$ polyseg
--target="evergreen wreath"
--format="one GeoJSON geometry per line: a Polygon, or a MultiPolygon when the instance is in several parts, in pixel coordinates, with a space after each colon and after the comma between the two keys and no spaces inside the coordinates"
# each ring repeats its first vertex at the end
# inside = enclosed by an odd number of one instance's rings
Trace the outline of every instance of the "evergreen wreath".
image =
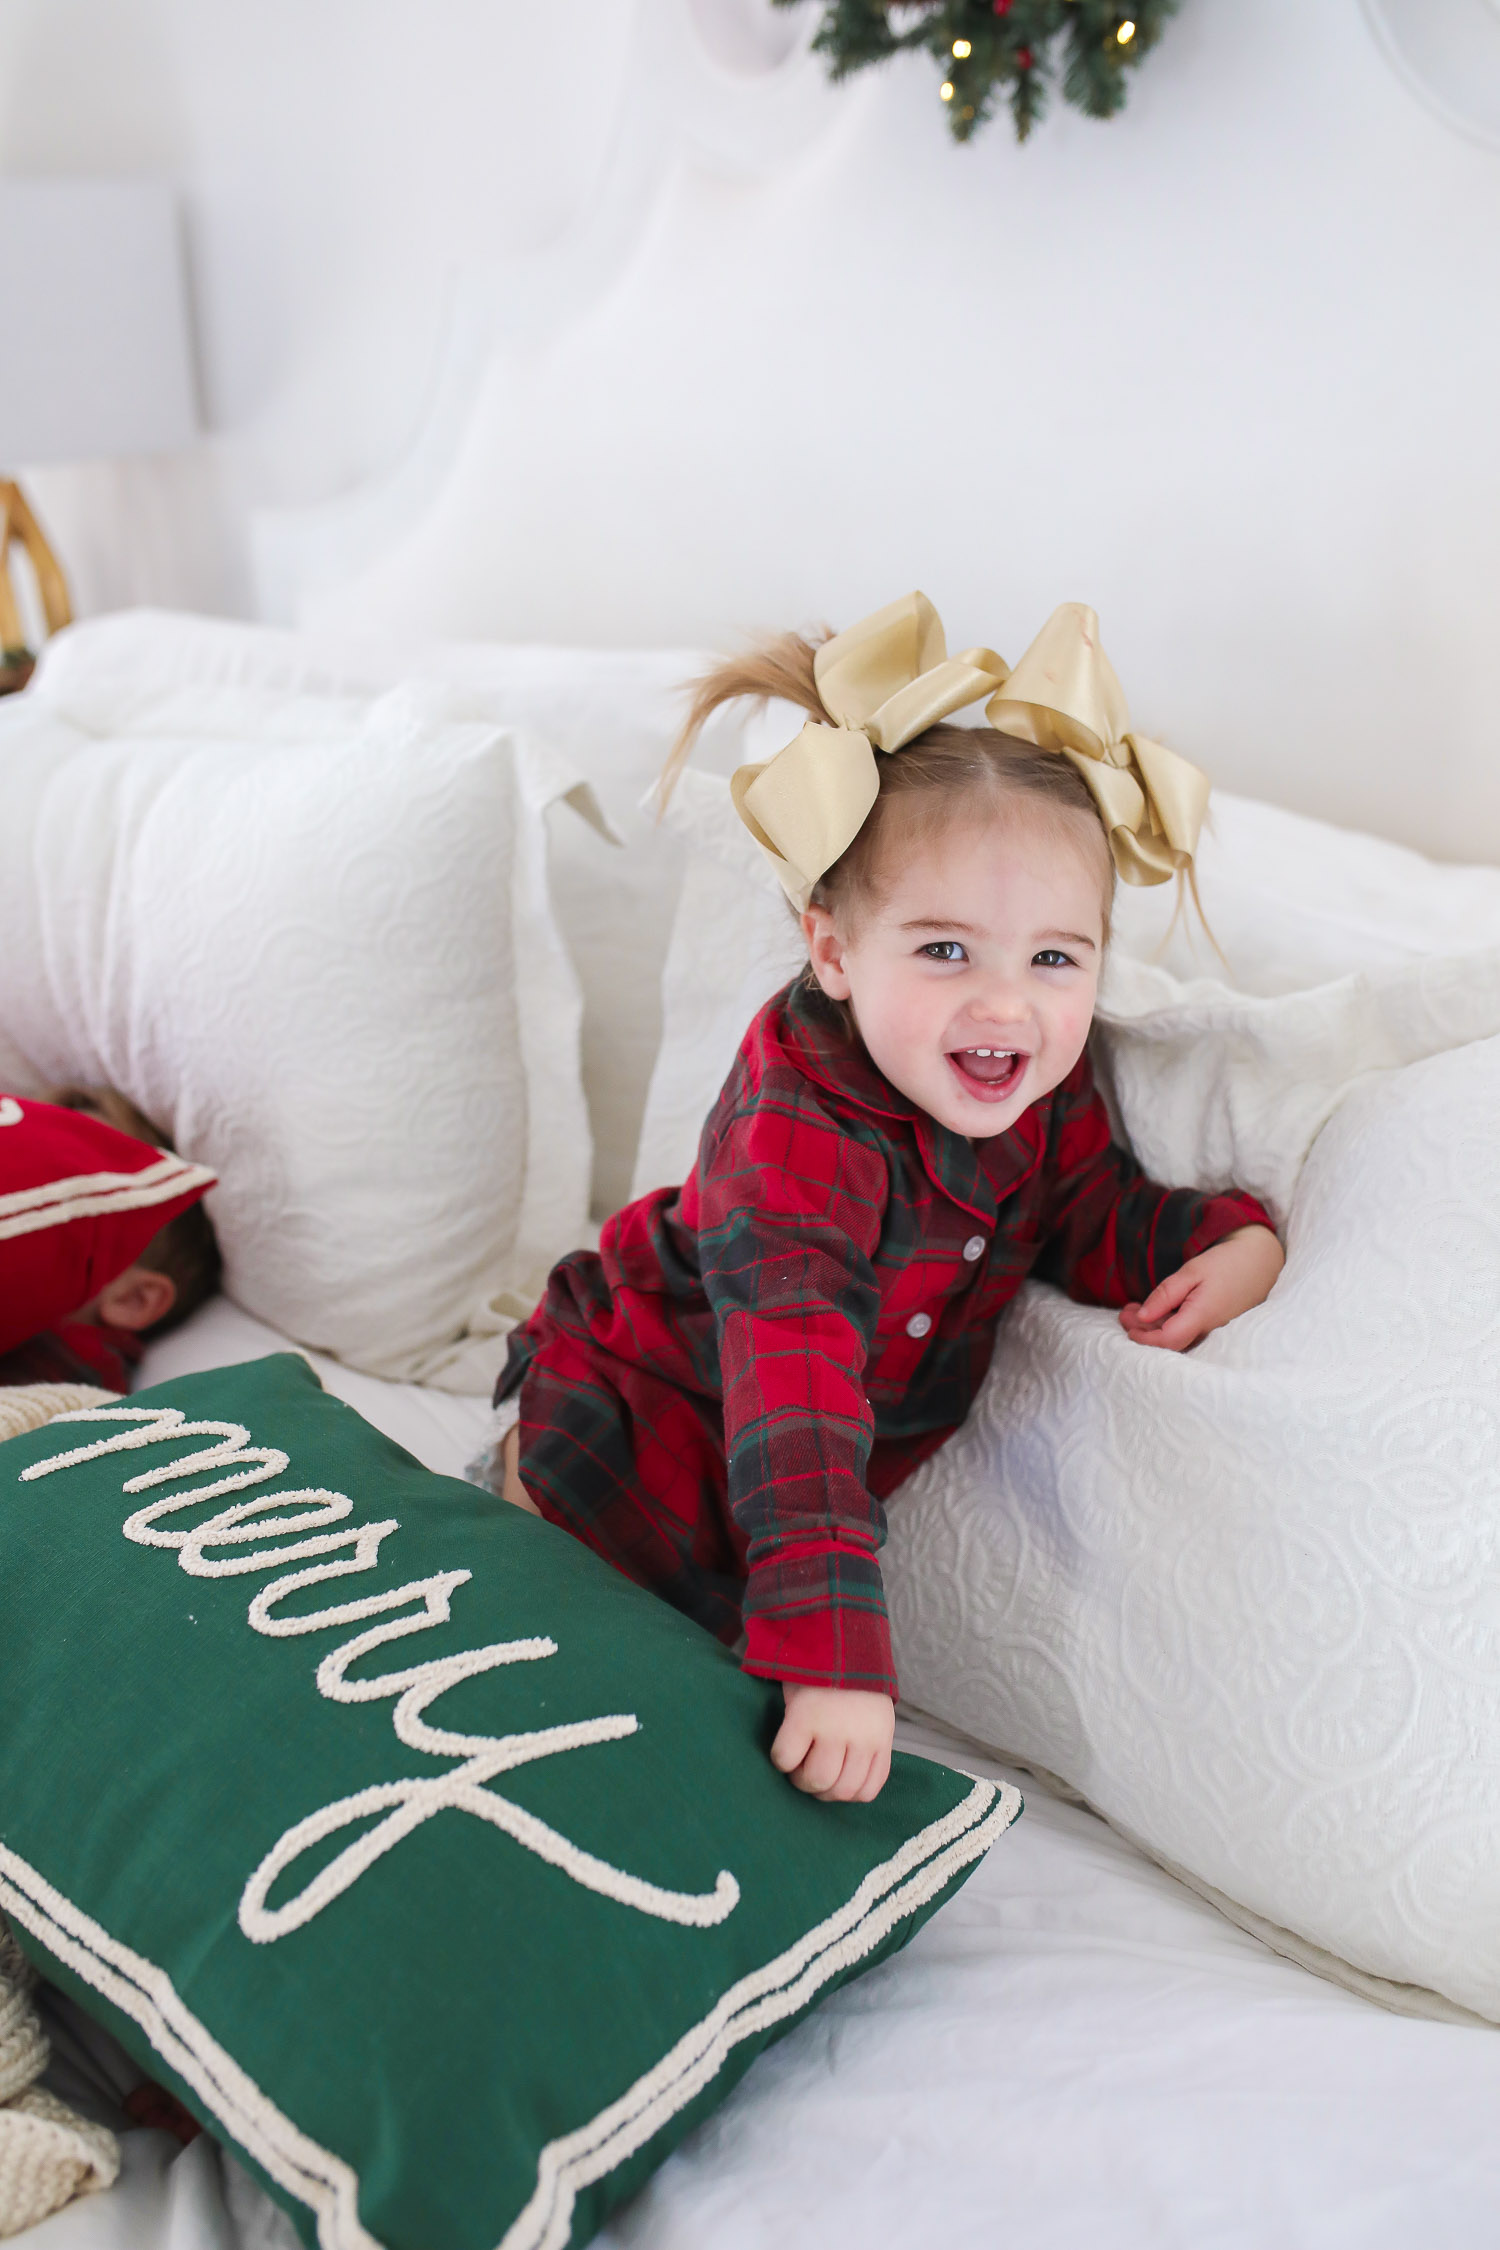
{"type": "MultiPolygon", "coordinates": [[[[1018,140],[1024,141],[1046,105],[1051,80],[1059,78],[1064,99],[1092,117],[1108,118],[1125,106],[1127,77],[1156,43],[1180,0],[1006,0],[823,0],[823,15],[812,47],[829,58],[829,75],[835,82],[906,49],[926,48],[943,69],[940,91],[954,139],[966,142],[1002,99],[1008,101],[1018,140]]],[[[800,5],[802,0],[772,0],[780,7],[800,5]]]]}

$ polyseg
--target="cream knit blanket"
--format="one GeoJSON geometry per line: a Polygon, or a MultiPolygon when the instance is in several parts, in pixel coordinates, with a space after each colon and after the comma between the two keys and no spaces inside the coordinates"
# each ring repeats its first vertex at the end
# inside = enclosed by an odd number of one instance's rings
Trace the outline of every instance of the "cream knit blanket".
{"type": "Polygon", "coordinates": [[[0,1442],[41,1426],[59,1414],[87,1406],[120,1403],[116,1394],[81,1384],[35,1384],[20,1386],[0,1386],[0,1442]]]}
{"type": "MultiPolygon", "coordinates": [[[[117,2176],[121,2156],[114,2134],[83,2118],[37,2083],[48,2061],[48,2043],[29,1995],[37,1977],[0,1920],[0,2239],[20,2233],[78,2196],[109,2187],[117,2176]]],[[[0,1386],[0,1441],[40,1426],[56,1415],[86,1405],[113,1403],[114,1394],[81,1385],[0,1386]]]]}

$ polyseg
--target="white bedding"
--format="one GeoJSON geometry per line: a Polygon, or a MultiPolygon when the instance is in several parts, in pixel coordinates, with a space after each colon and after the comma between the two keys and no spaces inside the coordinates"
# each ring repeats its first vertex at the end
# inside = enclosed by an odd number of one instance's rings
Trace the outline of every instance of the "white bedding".
{"type": "MultiPolygon", "coordinates": [[[[1396,2017],[1281,1960],[1155,1867],[1091,1814],[1053,1799],[1021,1774],[1029,1808],[1015,1833],[902,1955],[834,1998],[756,2064],[720,2112],[681,2149],[600,2242],[616,2250],[990,2250],[1407,2250],[1414,2237],[1445,2250],[1492,2250],[1500,2234],[1500,2032],[1396,2017]]],[[[201,2141],[182,2154],[161,2133],[127,2132],[125,2172],[114,2190],[35,2229],[36,2250],[288,2250],[292,2231],[252,2185],[201,2141]]],[[[457,1474],[485,1425],[483,1401],[388,1384],[318,1361],[327,1385],[436,1470],[457,1474]]],[[[284,1347],[274,1333],[221,1299],[147,1354],[146,1383],[284,1347]]],[[[952,1736],[905,1717],[899,1741],[989,1775],[1006,1772],[952,1736]]]]}
{"type": "MultiPolygon", "coordinates": [[[[316,1369],[326,1390],[357,1409],[370,1423],[440,1474],[460,1476],[477,1449],[488,1419],[489,1405],[485,1398],[387,1381],[355,1371],[319,1353],[304,1350],[303,1355],[316,1369]]],[[[213,1299],[179,1329],[148,1348],[136,1378],[137,1389],[221,1365],[235,1364],[276,1352],[300,1348],[223,1296],[213,1299]]]]}

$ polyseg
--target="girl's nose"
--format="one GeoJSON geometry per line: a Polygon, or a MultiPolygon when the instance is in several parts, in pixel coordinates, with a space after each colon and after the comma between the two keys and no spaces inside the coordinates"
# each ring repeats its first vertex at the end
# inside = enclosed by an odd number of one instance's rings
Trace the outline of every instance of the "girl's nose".
{"type": "Polygon", "coordinates": [[[973,996],[969,1010],[971,1019],[977,1022],[1019,1022],[1026,1019],[1030,1011],[1028,999],[1013,981],[1004,977],[996,977],[987,981],[983,991],[973,996]]]}

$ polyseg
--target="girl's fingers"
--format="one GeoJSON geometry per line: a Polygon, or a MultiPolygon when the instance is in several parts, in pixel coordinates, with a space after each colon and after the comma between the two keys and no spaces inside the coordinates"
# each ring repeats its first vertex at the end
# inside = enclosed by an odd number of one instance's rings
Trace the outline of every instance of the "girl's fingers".
{"type": "Polygon", "coordinates": [[[1144,1322],[1153,1323],[1180,1303],[1197,1284],[1198,1278],[1191,1270],[1192,1260],[1156,1285],[1139,1307],[1140,1317],[1144,1322]]]}
{"type": "Polygon", "coordinates": [[[1182,1351],[1194,1343],[1215,1324],[1205,1318],[1202,1309],[1195,1304],[1180,1310],[1151,1329],[1134,1333],[1133,1340],[1143,1345],[1182,1351]]]}
{"type": "Polygon", "coordinates": [[[887,1699],[866,1695],[842,1696],[788,1685],[785,1690],[785,1713],[770,1750],[772,1762],[799,1790],[827,1801],[870,1801],[881,1789],[889,1773],[894,1709],[887,1699]]]}
{"type": "Polygon", "coordinates": [[[855,1802],[872,1802],[878,1795],[889,1777],[890,1767],[890,1754],[888,1750],[876,1753],[871,1759],[868,1770],[860,1787],[857,1792],[855,1802]]]}
{"type": "Polygon", "coordinates": [[[827,1802],[845,1802],[853,1795],[855,1784],[854,1777],[862,1768],[862,1754],[852,1747],[844,1748],[838,1771],[833,1780],[819,1791],[820,1798],[827,1802]]]}
{"type": "MultiPolygon", "coordinates": [[[[851,1744],[843,1753],[838,1769],[832,1779],[814,1788],[799,1775],[792,1777],[826,1802],[867,1802],[873,1800],[889,1775],[889,1752],[873,1752],[851,1744]]],[[[807,1773],[813,1761],[804,1761],[803,1773],[807,1773]]]]}
{"type": "Polygon", "coordinates": [[[854,1802],[867,1801],[874,1792],[869,1789],[870,1777],[878,1763],[877,1753],[862,1748],[850,1748],[835,1794],[838,1801],[854,1802]]]}
{"type": "Polygon", "coordinates": [[[831,1794],[840,1777],[846,1758],[845,1747],[840,1741],[817,1737],[791,1778],[798,1788],[807,1793],[822,1797],[831,1794]]]}
{"type": "Polygon", "coordinates": [[[851,1747],[836,1787],[826,1794],[839,1801],[871,1802],[878,1796],[890,1776],[891,1750],[888,1744],[868,1750],[851,1747]]]}
{"type": "Polygon", "coordinates": [[[770,1756],[774,1765],[783,1773],[793,1775],[801,1765],[813,1742],[812,1733],[805,1721],[799,1721],[789,1712],[784,1718],[771,1747],[770,1756]]]}
{"type": "Polygon", "coordinates": [[[1135,1340],[1144,1342],[1180,1336],[1185,1323],[1196,1324],[1195,1332],[1201,1333],[1205,1327],[1213,1325],[1212,1318],[1205,1318],[1205,1298],[1202,1283],[1195,1283],[1180,1292],[1174,1304],[1160,1306],[1152,1311],[1152,1299],[1147,1299],[1132,1322],[1122,1322],[1135,1340]]]}

